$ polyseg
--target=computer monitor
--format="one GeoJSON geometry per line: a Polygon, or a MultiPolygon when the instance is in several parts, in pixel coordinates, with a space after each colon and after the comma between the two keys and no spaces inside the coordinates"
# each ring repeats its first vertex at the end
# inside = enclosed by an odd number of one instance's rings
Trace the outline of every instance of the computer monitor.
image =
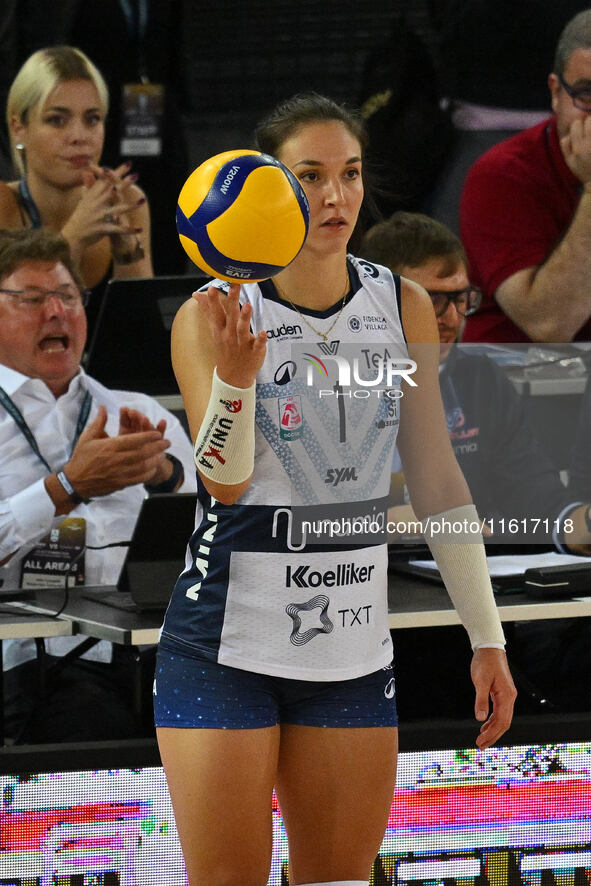
{"type": "Polygon", "coordinates": [[[156,396],[174,395],[179,393],[170,358],[170,335],[173,319],[180,306],[209,279],[204,275],[166,276],[147,278],[113,279],[108,282],[83,365],[88,374],[110,388],[132,390],[156,396]]]}
{"type": "Polygon", "coordinates": [[[196,505],[196,493],[165,493],[149,496],[143,500],[115,592],[107,587],[88,588],[83,591],[83,596],[116,608],[137,611],[165,612],[176,580],[184,568],[186,547],[193,530],[196,505]]]}
{"type": "Polygon", "coordinates": [[[165,609],[177,577],[184,568],[186,547],[194,527],[197,493],[165,493],[149,496],[143,501],[119,581],[119,589],[130,592],[132,599],[139,609],[165,609]]]}

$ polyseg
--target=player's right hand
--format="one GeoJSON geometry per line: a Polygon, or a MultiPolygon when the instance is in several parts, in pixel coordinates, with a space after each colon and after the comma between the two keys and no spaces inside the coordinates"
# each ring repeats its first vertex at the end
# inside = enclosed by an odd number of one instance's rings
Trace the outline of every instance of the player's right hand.
{"type": "Polygon", "coordinates": [[[215,347],[217,372],[219,378],[228,384],[244,388],[250,387],[265,359],[267,336],[263,329],[256,336],[251,330],[252,307],[249,303],[239,304],[240,284],[231,284],[227,296],[211,285],[206,292],[194,292],[193,297],[206,316],[215,347]]]}

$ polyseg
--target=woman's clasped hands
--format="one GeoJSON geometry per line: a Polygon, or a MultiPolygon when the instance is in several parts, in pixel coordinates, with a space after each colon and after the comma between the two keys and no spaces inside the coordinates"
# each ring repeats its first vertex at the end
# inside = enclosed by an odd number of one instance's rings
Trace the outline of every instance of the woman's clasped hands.
{"type": "Polygon", "coordinates": [[[136,235],[141,231],[128,216],[146,201],[141,191],[135,184],[138,175],[131,173],[131,163],[123,163],[115,169],[91,165],[83,171],[83,187],[79,202],[61,231],[71,242],[78,241],[83,248],[89,246],[106,236],[111,237],[114,260],[121,253],[128,252],[136,242],[136,235]]]}

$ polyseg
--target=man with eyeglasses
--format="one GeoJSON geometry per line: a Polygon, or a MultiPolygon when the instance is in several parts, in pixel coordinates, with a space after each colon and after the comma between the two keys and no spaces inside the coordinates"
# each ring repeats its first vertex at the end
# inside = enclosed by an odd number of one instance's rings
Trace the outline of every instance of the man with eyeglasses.
{"type": "MultiPolygon", "coordinates": [[[[398,212],[376,225],[365,235],[359,254],[419,283],[427,290],[433,303],[440,336],[440,384],[450,439],[480,517],[496,519],[524,516],[574,521],[577,541],[591,542],[591,533],[586,522],[588,507],[564,487],[555,466],[541,449],[525,417],[522,399],[499,367],[489,357],[473,352],[471,345],[456,345],[466,318],[478,305],[478,293],[469,283],[464,249],[459,239],[439,221],[417,213],[398,212]]],[[[540,710],[535,698],[549,698],[564,710],[588,709],[588,674],[578,663],[589,660],[591,620],[580,618],[512,625],[507,649],[520,693],[518,702],[524,712],[540,710]],[[572,637],[579,657],[569,651],[572,637]]],[[[412,672],[406,673],[399,663],[396,695],[407,716],[450,716],[450,694],[441,692],[441,686],[454,685],[452,708],[459,717],[472,689],[456,679],[463,670],[464,641],[457,627],[439,628],[436,637],[420,628],[397,631],[395,640],[399,662],[408,662],[412,672]],[[417,670],[425,674],[424,691],[418,698],[416,691],[417,670]]],[[[567,536],[561,532],[519,535],[485,532],[488,554],[501,552],[495,541],[511,545],[512,553],[538,552],[541,544],[568,553],[591,555],[591,544],[566,544],[567,536]]],[[[389,509],[389,519],[404,524],[415,518],[409,504],[402,504],[389,509]]],[[[400,465],[394,465],[392,492],[400,502],[400,465]]]]}
{"type": "Polygon", "coordinates": [[[464,341],[510,342],[515,341],[562,342],[591,339],[591,8],[570,19],[557,42],[553,71],[548,79],[553,117],[496,145],[479,158],[467,175],[461,199],[461,238],[467,252],[472,280],[483,289],[482,307],[467,321],[463,336],[464,341]]]}
{"type": "Polygon", "coordinates": [[[362,256],[383,265],[423,286],[431,297],[438,325],[439,337],[440,385],[449,434],[456,457],[465,476],[480,517],[489,519],[495,538],[507,543],[562,544],[569,540],[553,524],[554,519],[576,518],[576,538],[588,540],[583,507],[569,507],[570,498],[553,463],[541,448],[525,417],[522,399],[502,370],[488,357],[470,352],[470,346],[455,347],[467,318],[478,308],[481,292],[469,284],[465,252],[459,239],[440,222],[419,213],[396,212],[389,219],[375,225],[366,234],[359,250],[362,256]],[[500,518],[521,520],[532,516],[549,520],[549,531],[539,524],[536,533],[499,534],[500,518]]]}
{"type": "MultiPolygon", "coordinates": [[[[84,372],[80,364],[86,340],[85,295],[64,238],[44,230],[20,229],[0,232],[0,591],[21,587],[116,584],[126,549],[108,545],[130,539],[143,498],[151,492],[194,491],[196,487],[191,444],[178,420],[151,398],[139,393],[109,390],[84,372]]],[[[45,703],[37,712],[28,740],[47,740],[127,737],[132,728],[124,698],[130,684],[111,691],[111,645],[101,641],[81,660],[63,670],[63,692],[59,679],[45,703]],[[76,698],[74,673],[83,681],[76,698]]],[[[5,640],[3,653],[6,691],[21,697],[13,716],[16,723],[22,723],[30,703],[26,689],[34,675],[35,642],[31,640],[5,640]]],[[[61,655],[79,643],[80,638],[52,638],[45,643],[50,656],[61,655]]],[[[8,734],[13,726],[9,709],[8,734]]],[[[114,681],[121,676],[118,669],[113,671],[114,681]]]]}

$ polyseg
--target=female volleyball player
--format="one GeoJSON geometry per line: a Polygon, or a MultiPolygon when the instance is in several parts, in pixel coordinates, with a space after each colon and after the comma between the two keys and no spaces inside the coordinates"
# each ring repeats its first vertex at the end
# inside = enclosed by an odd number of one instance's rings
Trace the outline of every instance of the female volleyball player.
{"type": "Polygon", "coordinates": [[[64,235],[80,268],[85,285],[92,289],[102,286],[108,278],[153,276],[150,248],[150,213],[144,194],[138,188],[127,164],[110,171],[99,166],[104,138],[104,124],[108,106],[107,87],[99,71],[80,50],[65,45],[39,50],[29,57],[15,77],[7,100],[7,118],[14,163],[20,178],[8,183],[0,182],[0,228],[45,227],[64,235]]]}
{"type": "MultiPolygon", "coordinates": [[[[357,397],[352,387],[340,397],[327,378],[317,399],[306,381],[306,365],[332,373],[340,356],[357,353],[361,391],[364,359],[375,366],[390,354],[406,354],[418,364],[411,384],[403,385],[397,440],[415,511],[421,518],[473,522],[476,515],[464,480],[452,454],[441,405],[437,373],[439,339],[430,301],[423,288],[346,254],[365,193],[362,174],[364,135],[358,117],[324,97],[303,94],[280,106],[257,130],[258,148],[281,159],[300,180],[310,203],[310,232],[298,257],[272,280],[229,287],[218,282],[183,306],[173,328],[173,359],[194,440],[200,490],[197,518],[184,573],[176,584],[163,629],[154,687],[157,733],[191,886],[264,886],[268,880],[272,841],[271,794],[276,789],[289,840],[291,884],[364,886],[383,837],[396,781],[397,725],[386,595],[387,547],[345,538],[335,547],[325,537],[316,544],[296,538],[290,502],[305,501],[310,515],[322,508],[322,490],[335,490],[323,501],[371,504],[387,494],[398,416],[386,397],[357,397]],[[356,405],[363,400],[373,417],[361,419],[356,405]],[[345,477],[342,497],[333,477],[345,477]]],[[[477,745],[486,749],[509,727],[515,696],[481,542],[457,544],[444,532],[430,544],[474,648],[471,671],[476,691],[475,715],[481,724],[477,745]]]]}

